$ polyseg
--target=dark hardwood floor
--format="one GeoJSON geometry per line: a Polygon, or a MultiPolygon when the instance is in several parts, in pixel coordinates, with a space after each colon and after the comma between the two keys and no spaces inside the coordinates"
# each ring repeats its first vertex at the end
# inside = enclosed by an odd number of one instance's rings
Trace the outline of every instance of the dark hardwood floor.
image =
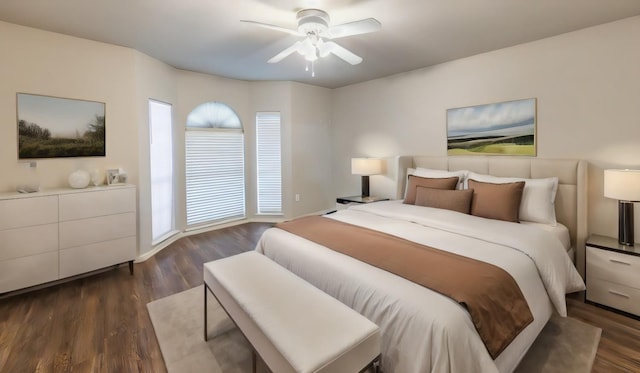
{"type": "Polygon", "coordinates": [[[31,372],[166,372],[165,366],[146,307],[149,302],[203,284],[202,264],[206,262],[253,249],[262,233],[272,224],[250,223],[180,239],[146,261],[135,265],[135,274],[131,276],[126,265],[84,278],[0,300],[0,372],[14,373],[31,372]]]}
{"type": "MultiPolygon", "coordinates": [[[[253,249],[261,234],[270,224],[250,223],[184,238],[174,243],[143,263],[135,264],[135,276],[130,276],[126,266],[39,290],[0,299],[0,372],[166,372],[165,367],[146,308],[149,302],[202,284],[202,263],[253,249]]],[[[602,328],[603,332],[593,372],[640,372],[640,322],[584,303],[577,297],[573,296],[568,299],[569,316],[602,328]]]]}
{"type": "Polygon", "coordinates": [[[584,303],[582,294],[569,296],[567,300],[568,316],[598,327],[602,329],[602,334],[592,372],[604,373],[615,372],[640,372],[640,321],[596,306],[584,303]]]}

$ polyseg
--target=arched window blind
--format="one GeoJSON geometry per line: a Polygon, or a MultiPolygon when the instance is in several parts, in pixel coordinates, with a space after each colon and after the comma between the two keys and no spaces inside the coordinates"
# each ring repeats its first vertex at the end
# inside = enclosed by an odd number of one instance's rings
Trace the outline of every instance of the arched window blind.
{"type": "Polygon", "coordinates": [[[244,142],[244,135],[240,120],[236,113],[227,105],[219,102],[210,102],[198,106],[189,115],[187,119],[187,129],[185,139],[186,161],[186,190],[187,226],[191,228],[201,225],[226,221],[245,217],[244,142]]]}

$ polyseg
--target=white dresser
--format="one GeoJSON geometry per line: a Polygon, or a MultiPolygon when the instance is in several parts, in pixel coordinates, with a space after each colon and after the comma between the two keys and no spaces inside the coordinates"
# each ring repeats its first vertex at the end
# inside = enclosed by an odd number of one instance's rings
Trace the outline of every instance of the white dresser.
{"type": "Polygon", "coordinates": [[[10,193],[0,194],[0,294],[80,274],[113,265],[129,262],[129,268],[132,274],[137,249],[136,196],[135,185],[97,187],[77,190],[71,189],[52,190],[29,194],[10,193]]]}
{"type": "Polygon", "coordinates": [[[586,297],[587,301],[593,302],[635,315],[640,317],[640,245],[628,246],[618,244],[617,239],[603,236],[591,235],[586,244],[586,282],[587,288],[586,297]]]}

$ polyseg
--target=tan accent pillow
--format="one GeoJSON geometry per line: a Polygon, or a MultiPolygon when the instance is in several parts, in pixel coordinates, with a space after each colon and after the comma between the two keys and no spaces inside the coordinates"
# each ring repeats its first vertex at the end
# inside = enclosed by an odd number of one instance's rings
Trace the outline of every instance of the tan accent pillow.
{"type": "Polygon", "coordinates": [[[439,178],[428,178],[420,177],[413,175],[408,175],[408,186],[406,192],[404,203],[407,204],[415,204],[416,192],[417,187],[420,186],[437,189],[442,189],[453,190],[456,188],[458,181],[459,177],[439,178]]]}
{"type": "Polygon", "coordinates": [[[473,215],[487,218],[512,222],[519,222],[519,210],[525,183],[524,181],[498,184],[482,182],[470,179],[468,181],[468,188],[474,190],[471,206],[471,214],[473,215]]]}
{"type": "Polygon", "coordinates": [[[460,212],[466,214],[470,214],[471,203],[473,195],[473,189],[461,190],[446,190],[429,188],[418,185],[415,202],[415,205],[445,209],[460,212]]]}

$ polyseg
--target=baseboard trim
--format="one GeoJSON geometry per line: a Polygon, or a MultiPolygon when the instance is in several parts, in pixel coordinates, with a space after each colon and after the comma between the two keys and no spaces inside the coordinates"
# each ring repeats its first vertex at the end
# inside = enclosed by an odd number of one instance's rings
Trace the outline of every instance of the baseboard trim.
{"type": "MultiPolygon", "coordinates": [[[[281,216],[259,216],[247,219],[241,219],[221,224],[207,226],[191,230],[179,232],[170,237],[153,247],[153,249],[139,256],[135,259],[135,263],[140,263],[145,261],[152,257],[179,239],[193,235],[225,228],[247,223],[277,223],[289,220],[281,216]]],[[[301,216],[323,215],[335,210],[327,209],[307,214],[301,215],[301,216]]]]}
{"type": "Polygon", "coordinates": [[[140,263],[145,261],[152,257],[159,252],[181,238],[185,237],[184,233],[178,231],[177,233],[161,242],[155,246],[149,251],[137,257],[134,262],[136,263],[140,263]]]}

